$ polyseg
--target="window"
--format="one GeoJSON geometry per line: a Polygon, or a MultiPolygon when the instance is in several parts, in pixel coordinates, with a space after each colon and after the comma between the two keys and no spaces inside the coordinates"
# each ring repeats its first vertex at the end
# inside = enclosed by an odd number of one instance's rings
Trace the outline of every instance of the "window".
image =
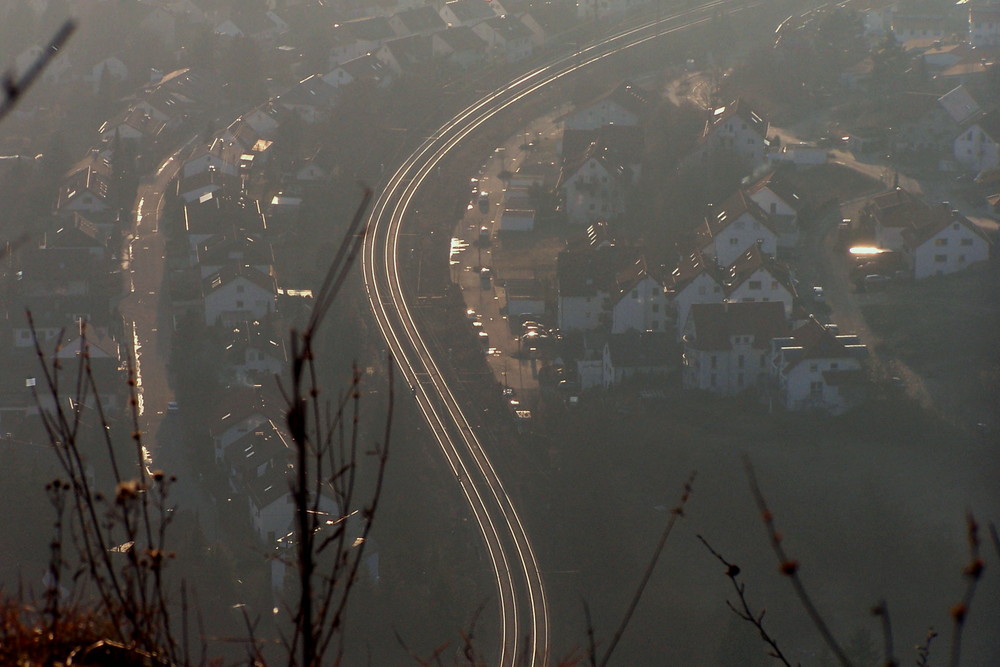
{"type": "Polygon", "coordinates": [[[935,239],[934,244],[936,247],[940,247],[947,246],[948,242],[948,238],[937,238],[939,239],[935,239]]]}
{"type": "Polygon", "coordinates": [[[962,238],[960,242],[961,247],[962,246],[969,246],[973,245],[973,239],[969,238],[962,238]]]}
{"type": "Polygon", "coordinates": [[[236,303],[236,308],[239,309],[243,309],[244,307],[244,302],[241,300],[237,300],[236,303]]]}
{"type": "Polygon", "coordinates": [[[710,368],[714,370],[715,369],[717,368],[717,356],[713,354],[710,358],[710,368]]]}
{"type": "Polygon", "coordinates": [[[963,254],[958,256],[958,262],[961,263],[965,263],[966,259],[966,256],[963,254]]]}
{"type": "Polygon", "coordinates": [[[839,363],[835,362],[831,362],[830,365],[830,369],[833,370],[837,370],[839,367],[839,363]]]}
{"type": "Polygon", "coordinates": [[[730,246],[735,246],[737,245],[739,241],[737,238],[733,237],[729,239],[729,242],[730,246]]]}
{"type": "Polygon", "coordinates": [[[937,263],[944,263],[948,260],[946,255],[937,254],[939,255],[934,255],[934,262],[937,263]]]}
{"type": "Polygon", "coordinates": [[[743,368],[744,368],[745,363],[745,359],[744,355],[739,355],[738,358],[738,368],[742,369],[743,368]]]}
{"type": "Polygon", "coordinates": [[[818,364],[816,363],[810,363],[809,368],[810,372],[817,372],[818,370],[818,364]]]}
{"type": "Polygon", "coordinates": [[[810,395],[814,397],[821,396],[823,392],[823,383],[819,381],[810,383],[810,395]]]}
{"type": "Polygon", "coordinates": [[[655,303],[652,306],[651,310],[654,314],[659,312],[659,304],[655,303]]]}
{"type": "Polygon", "coordinates": [[[776,280],[772,280],[771,282],[770,289],[775,291],[778,287],[778,281],[776,280]]]}
{"type": "Polygon", "coordinates": [[[762,281],[758,280],[752,280],[748,282],[748,288],[751,290],[762,290],[762,281]]]}

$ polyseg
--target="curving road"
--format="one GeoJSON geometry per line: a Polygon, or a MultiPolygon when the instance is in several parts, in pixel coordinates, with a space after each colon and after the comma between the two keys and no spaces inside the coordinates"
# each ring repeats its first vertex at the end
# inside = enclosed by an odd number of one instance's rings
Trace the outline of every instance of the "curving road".
{"type": "Polygon", "coordinates": [[[723,7],[738,12],[760,4],[717,0],[626,30],[524,74],[460,112],[429,138],[389,177],[370,214],[362,261],[365,285],[378,324],[390,350],[409,385],[482,534],[491,563],[498,594],[500,633],[497,662],[501,665],[528,664],[546,666],[550,658],[550,626],[548,602],[538,562],[523,523],[476,432],[417,326],[398,260],[399,239],[409,206],[425,179],[451,150],[496,114],[562,78],[614,54],[668,34],[706,22],[723,7]]]}

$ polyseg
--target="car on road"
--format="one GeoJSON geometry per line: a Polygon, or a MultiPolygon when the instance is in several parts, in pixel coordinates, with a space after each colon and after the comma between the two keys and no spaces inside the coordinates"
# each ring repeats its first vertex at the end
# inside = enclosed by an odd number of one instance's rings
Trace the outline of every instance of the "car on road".
{"type": "Polygon", "coordinates": [[[811,289],[813,300],[817,303],[825,303],[825,297],[824,288],[821,286],[815,286],[811,289]]]}
{"type": "Polygon", "coordinates": [[[883,288],[892,282],[892,278],[888,276],[880,274],[867,274],[858,284],[859,291],[873,291],[883,288]]]}
{"type": "Polygon", "coordinates": [[[169,401],[167,404],[167,408],[168,412],[178,412],[180,408],[177,401],[169,401]]]}
{"type": "Polygon", "coordinates": [[[492,272],[490,267],[482,267],[480,270],[481,287],[484,289],[487,289],[491,286],[492,272]]]}
{"type": "Polygon", "coordinates": [[[489,212],[490,200],[488,191],[483,191],[479,193],[478,202],[478,207],[481,213],[485,214],[489,212]]]}

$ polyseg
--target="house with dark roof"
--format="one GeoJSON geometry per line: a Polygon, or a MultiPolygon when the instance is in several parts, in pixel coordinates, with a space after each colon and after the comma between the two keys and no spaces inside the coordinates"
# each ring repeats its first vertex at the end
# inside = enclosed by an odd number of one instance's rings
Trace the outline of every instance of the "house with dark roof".
{"type": "Polygon", "coordinates": [[[892,190],[872,197],[860,211],[859,222],[862,228],[873,232],[876,246],[888,250],[903,251],[905,247],[903,234],[907,229],[918,228],[934,224],[939,220],[947,216],[947,211],[930,205],[917,196],[902,188],[898,187],[892,190]]]}
{"type": "Polygon", "coordinates": [[[799,214],[806,203],[789,181],[785,170],[775,169],[760,178],[745,189],[746,195],[763,210],[768,214],[771,226],[777,235],[777,248],[793,248],[798,244],[800,233],[799,214]]]}
{"type": "Polygon", "coordinates": [[[64,177],[59,189],[56,205],[57,212],[67,214],[72,212],[97,213],[107,211],[112,208],[111,166],[107,159],[94,151],[86,158],[74,165],[64,177]]]}
{"type": "Polygon", "coordinates": [[[233,142],[228,142],[220,137],[215,137],[208,143],[198,143],[192,150],[182,168],[182,177],[187,178],[209,170],[217,171],[235,177],[239,172],[239,156],[241,152],[241,148],[233,142]]]}
{"type": "Polygon", "coordinates": [[[684,389],[698,389],[722,395],[734,395],[766,384],[770,373],[771,339],[788,334],[788,325],[782,305],[778,302],[758,302],[747,303],[706,303],[693,305],[683,334],[682,381],[684,389]]]}
{"type": "Polygon", "coordinates": [[[622,156],[622,161],[636,168],[640,167],[645,148],[645,129],[636,125],[626,125],[606,124],[596,129],[564,129],[559,148],[564,163],[576,161],[590,148],[591,144],[596,144],[599,149],[606,150],[616,155],[622,156]]]}
{"type": "Polygon", "coordinates": [[[1000,168],[1000,109],[997,109],[972,121],[962,129],[954,141],[953,147],[955,160],[965,167],[976,172],[980,172],[990,169],[1000,168]]]}
{"type": "Polygon", "coordinates": [[[842,335],[835,324],[823,324],[812,318],[786,336],[775,336],[771,344],[771,363],[770,370],[777,404],[790,411],[807,410],[820,410],[837,415],[863,400],[868,383],[867,369],[868,349],[855,334],[842,335]]]}
{"type": "Polygon", "coordinates": [[[317,74],[313,74],[300,81],[276,98],[276,102],[286,109],[293,111],[306,122],[311,124],[327,117],[331,114],[337,100],[335,87],[328,83],[325,78],[317,74]]]}
{"type": "Polygon", "coordinates": [[[616,276],[630,265],[634,257],[633,253],[613,243],[599,243],[600,237],[595,236],[595,243],[568,248],[558,255],[556,271],[557,281],[557,317],[559,330],[565,332],[593,330],[610,324],[610,299],[616,276]]]}
{"type": "Polygon", "coordinates": [[[698,249],[705,255],[714,259],[716,263],[722,266],[729,266],[753,245],[759,244],[764,253],[774,257],[777,253],[777,234],[770,216],[744,190],[740,190],[707,215],[703,224],[697,229],[698,241],[698,249]]]}
{"type": "Polygon", "coordinates": [[[248,264],[228,264],[215,273],[202,280],[202,292],[206,325],[232,327],[247,321],[264,320],[276,310],[277,298],[277,289],[273,276],[265,274],[248,264]]]}
{"type": "Polygon", "coordinates": [[[725,274],[722,268],[717,265],[713,258],[707,256],[696,249],[682,257],[668,278],[666,284],[668,295],[674,314],[678,340],[682,336],[687,324],[691,307],[695,304],[716,303],[723,303],[725,299],[725,274]]]}
{"type": "Polygon", "coordinates": [[[791,317],[797,294],[791,280],[790,268],[763,252],[759,244],[755,244],[732,263],[725,271],[725,301],[731,303],[776,302],[783,304],[785,318],[791,317]]]}
{"type": "Polygon", "coordinates": [[[992,243],[980,228],[959,212],[942,203],[934,207],[936,214],[923,226],[906,228],[902,233],[904,248],[911,264],[914,278],[919,279],[931,276],[948,274],[963,270],[974,264],[988,260],[992,243]]]}
{"type": "Polygon", "coordinates": [[[426,73],[432,64],[433,53],[431,40],[427,35],[416,34],[395,39],[384,44],[374,53],[375,57],[390,71],[397,76],[402,76],[426,73]]]}
{"type": "Polygon", "coordinates": [[[728,105],[717,107],[710,111],[701,135],[697,154],[700,158],[733,156],[751,165],[763,163],[768,146],[767,135],[769,127],[768,120],[756,111],[743,98],[738,98],[728,105]]]}
{"type": "Polygon", "coordinates": [[[565,130],[596,130],[606,125],[625,126],[638,126],[643,124],[653,107],[653,101],[650,94],[630,81],[624,81],[613,89],[602,95],[581,105],[562,119],[565,130]]]}
{"type": "Polygon", "coordinates": [[[488,57],[493,60],[509,63],[514,63],[529,57],[533,51],[532,35],[529,29],[520,21],[513,17],[507,16],[496,16],[471,26],[473,31],[482,38],[486,45],[488,57]]]}
{"type": "Polygon", "coordinates": [[[366,82],[377,87],[385,87],[391,84],[393,80],[392,72],[374,54],[369,53],[343,63],[324,75],[321,79],[334,89],[357,82],[366,82]]]}
{"type": "Polygon", "coordinates": [[[124,140],[138,141],[149,138],[155,138],[164,128],[166,122],[152,116],[143,110],[135,107],[130,107],[104,122],[97,131],[104,142],[109,142],[117,137],[124,140]]]}
{"type": "Polygon", "coordinates": [[[974,47],[1000,46],[1000,4],[995,3],[983,5],[969,2],[968,7],[968,40],[974,47]]]}
{"type": "Polygon", "coordinates": [[[403,10],[388,18],[388,23],[398,37],[404,37],[412,35],[428,35],[447,28],[446,23],[431,4],[403,10]]]}
{"type": "Polygon", "coordinates": [[[611,309],[611,334],[618,334],[630,331],[645,332],[668,332],[674,327],[673,314],[668,307],[668,300],[665,279],[657,267],[651,267],[645,256],[641,256],[616,274],[614,286],[610,293],[611,309]]]}
{"type": "Polygon", "coordinates": [[[608,335],[603,348],[602,361],[602,386],[607,389],[631,379],[663,377],[677,368],[677,346],[672,336],[661,331],[645,331],[631,330],[625,332],[608,335]]]}
{"type": "Polygon", "coordinates": [[[451,0],[440,7],[439,12],[440,16],[449,27],[464,26],[471,27],[483,21],[507,14],[506,10],[502,7],[498,0],[487,2],[480,0],[451,0]]]}
{"type": "Polygon", "coordinates": [[[487,46],[485,41],[468,26],[456,26],[436,33],[431,37],[433,54],[437,58],[443,58],[463,69],[467,70],[481,65],[486,59],[487,46]]]}
{"type": "Polygon", "coordinates": [[[568,223],[579,225],[590,224],[600,219],[612,219],[625,212],[628,193],[638,177],[639,169],[628,161],[630,157],[618,154],[608,148],[593,142],[584,153],[573,161],[564,163],[558,187],[564,199],[568,223]]]}
{"type": "Polygon", "coordinates": [[[214,235],[199,243],[197,247],[197,264],[202,278],[206,278],[230,264],[238,264],[247,265],[266,275],[272,275],[274,262],[271,244],[265,239],[244,233],[214,235]]]}
{"type": "Polygon", "coordinates": [[[289,26],[281,17],[271,11],[250,10],[231,13],[230,17],[218,24],[213,30],[214,34],[229,38],[244,37],[257,41],[266,42],[274,40],[289,30],[289,26]]]}

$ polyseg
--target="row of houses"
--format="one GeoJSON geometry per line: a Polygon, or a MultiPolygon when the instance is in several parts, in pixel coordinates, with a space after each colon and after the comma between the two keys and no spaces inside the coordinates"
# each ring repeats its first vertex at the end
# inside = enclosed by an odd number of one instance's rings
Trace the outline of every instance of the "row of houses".
{"type": "Polygon", "coordinates": [[[866,33],[880,36],[890,31],[900,43],[916,39],[944,39],[956,32],[964,32],[972,46],[1000,46],[1000,4],[992,0],[978,0],[964,3],[896,2],[880,7],[866,9],[863,13],[863,23],[866,33]]]}

